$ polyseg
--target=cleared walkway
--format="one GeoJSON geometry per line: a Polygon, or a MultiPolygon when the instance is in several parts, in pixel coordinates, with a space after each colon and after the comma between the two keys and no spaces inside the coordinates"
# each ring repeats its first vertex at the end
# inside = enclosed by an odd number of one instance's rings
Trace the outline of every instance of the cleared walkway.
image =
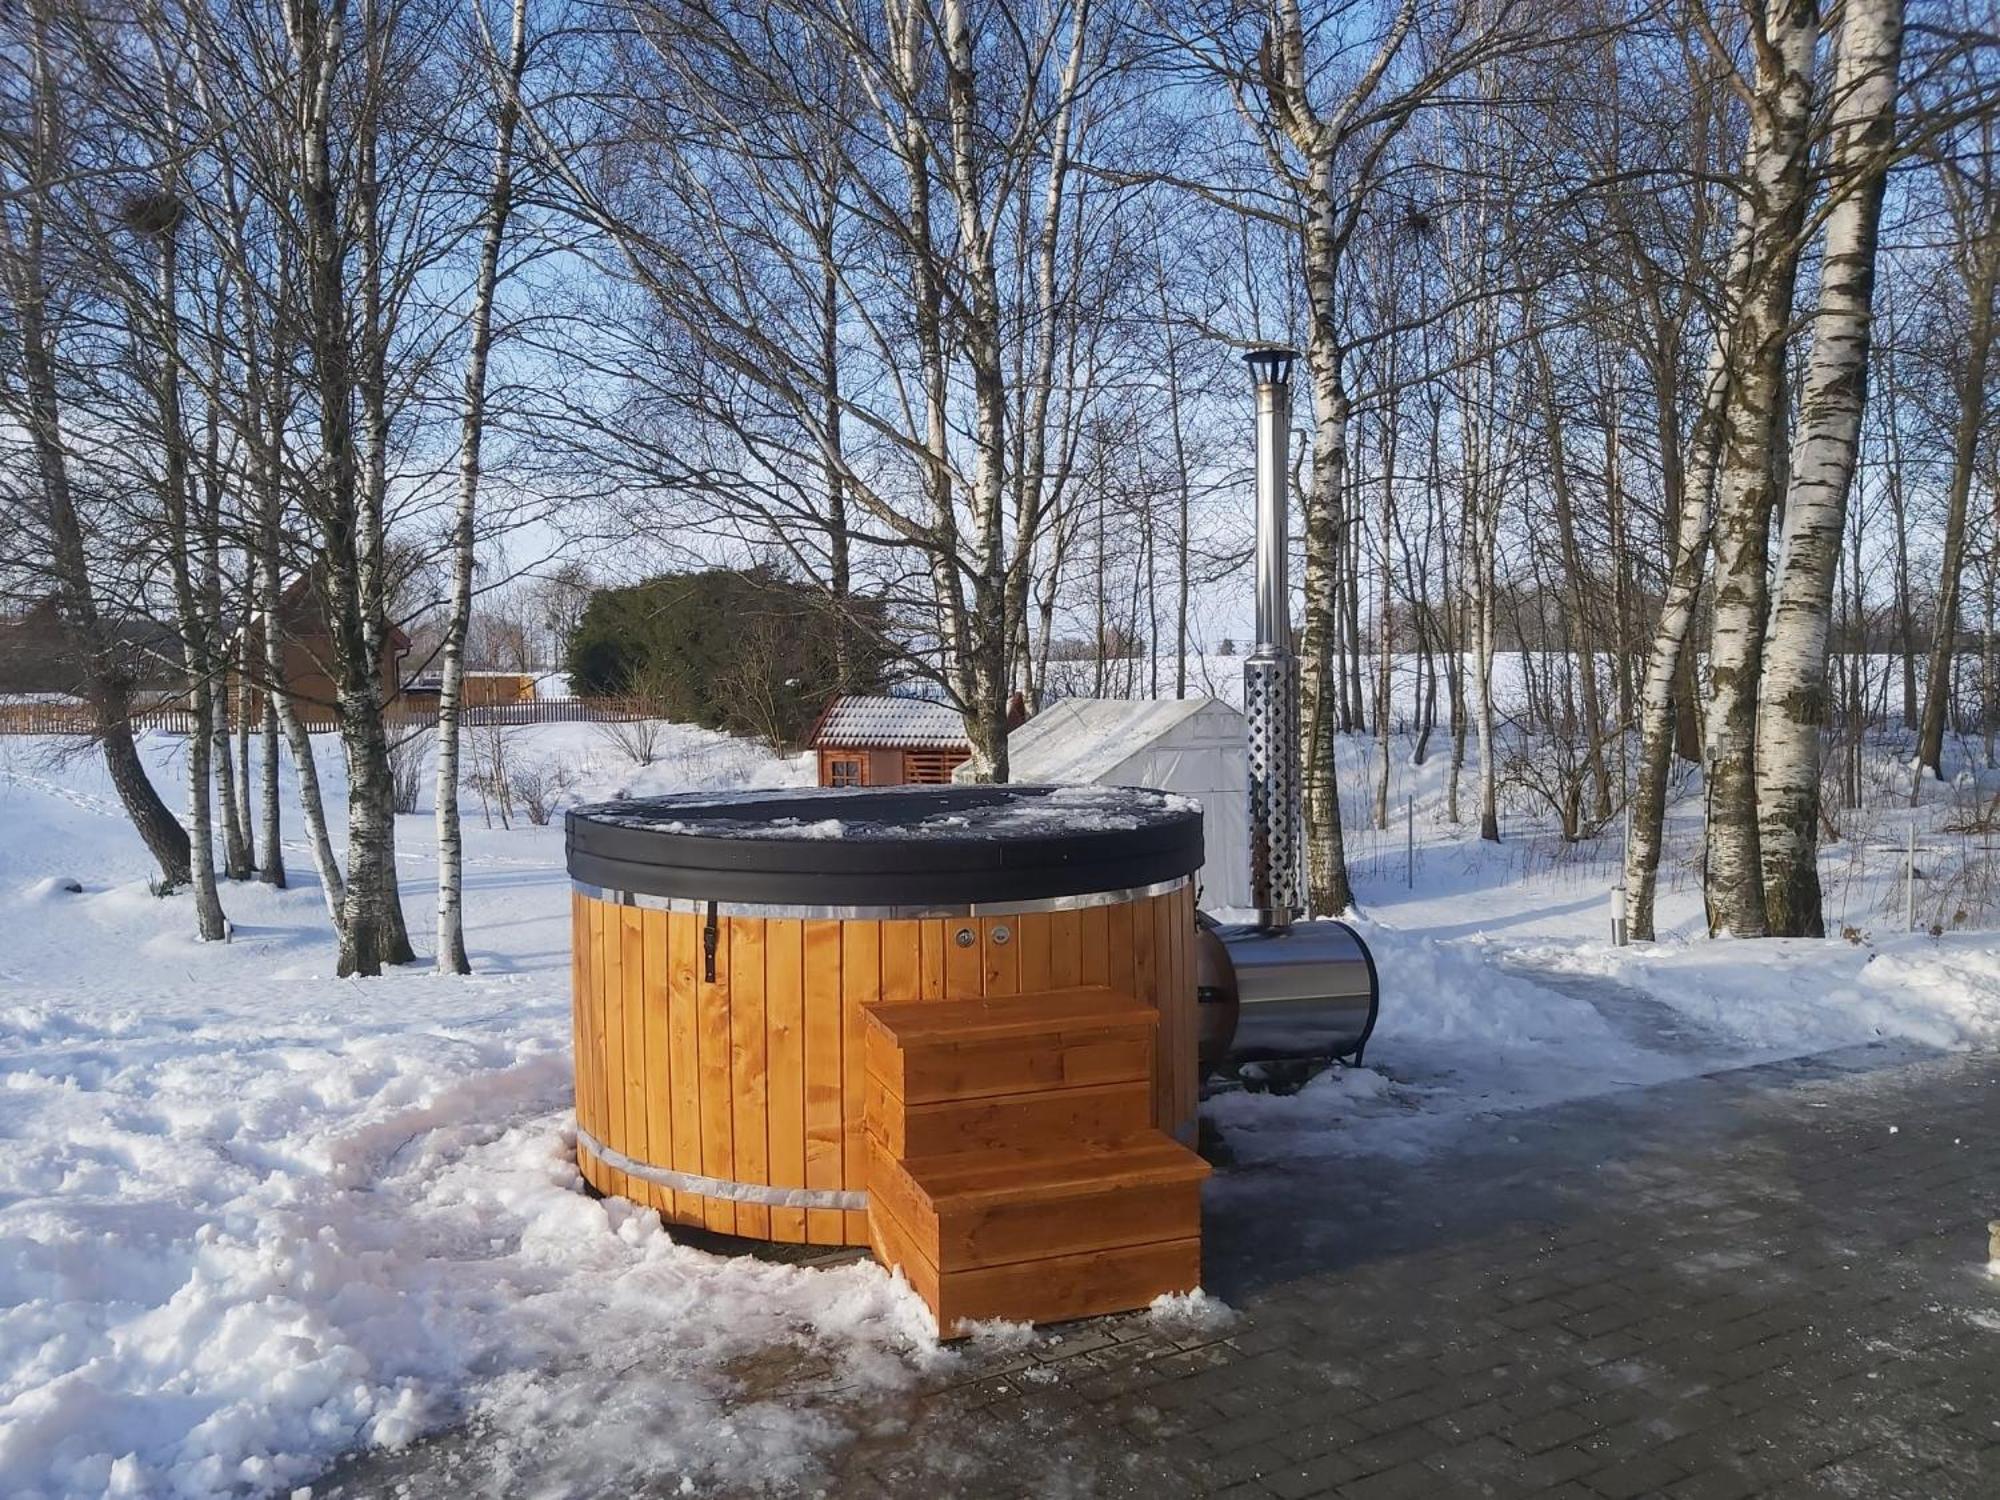
{"type": "MultiPolygon", "coordinates": [[[[1455,1151],[1417,1165],[1370,1159],[1218,1173],[1208,1186],[1205,1284],[1240,1313],[1224,1327],[1175,1333],[1142,1316],[1082,1324],[1024,1350],[973,1352],[944,1377],[889,1404],[856,1405],[833,1375],[775,1351],[769,1367],[740,1370],[746,1400],[775,1395],[844,1424],[853,1434],[813,1489],[838,1496],[1637,1496],[1837,1495],[1934,1499],[2000,1495],[2000,1280],[1986,1271],[1987,1219],[2000,1217],[2000,1057],[1925,1055],[1884,1047],[1714,1075],[1495,1121],[1455,1151]]],[[[462,1430],[401,1456],[364,1462],[324,1481],[315,1495],[478,1494],[478,1433],[462,1430]]],[[[547,1473],[522,1494],[576,1493],[547,1473]]]]}

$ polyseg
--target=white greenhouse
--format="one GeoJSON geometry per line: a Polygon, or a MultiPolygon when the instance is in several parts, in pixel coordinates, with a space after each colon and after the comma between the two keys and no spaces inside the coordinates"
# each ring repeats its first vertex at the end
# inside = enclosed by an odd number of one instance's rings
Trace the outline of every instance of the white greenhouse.
{"type": "MultiPolygon", "coordinates": [[[[1201,906],[1208,911],[1249,906],[1247,863],[1248,811],[1245,720],[1238,710],[1214,699],[1197,697],[1177,700],[1062,699],[1048,706],[1009,735],[1010,780],[1014,782],[1148,787],[1189,796],[1202,803],[1207,863],[1198,876],[1201,906]]],[[[966,779],[962,768],[954,779],[966,779]]]]}

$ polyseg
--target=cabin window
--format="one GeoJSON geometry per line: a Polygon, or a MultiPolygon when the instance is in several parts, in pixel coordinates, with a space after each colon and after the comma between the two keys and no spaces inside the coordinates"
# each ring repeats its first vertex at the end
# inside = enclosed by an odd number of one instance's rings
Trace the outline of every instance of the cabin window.
{"type": "Polygon", "coordinates": [[[860,758],[842,757],[829,759],[827,784],[832,787],[859,787],[863,785],[863,767],[860,758]]]}

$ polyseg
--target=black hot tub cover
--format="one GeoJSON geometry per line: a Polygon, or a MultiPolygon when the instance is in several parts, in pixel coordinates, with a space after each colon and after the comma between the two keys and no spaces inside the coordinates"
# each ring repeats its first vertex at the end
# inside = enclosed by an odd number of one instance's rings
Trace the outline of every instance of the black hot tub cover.
{"type": "Polygon", "coordinates": [[[716,902],[797,907],[916,907],[1017,902],[1148,887],[1192,874],[1203,862],[1201,807],[1191,799],[1148,789],[1089,786],[958,785],[941,787],[821,788],[688,794],[597,803],[572,809],[566,820],[568,868],[573,880],[609,891],[716,902]]]}

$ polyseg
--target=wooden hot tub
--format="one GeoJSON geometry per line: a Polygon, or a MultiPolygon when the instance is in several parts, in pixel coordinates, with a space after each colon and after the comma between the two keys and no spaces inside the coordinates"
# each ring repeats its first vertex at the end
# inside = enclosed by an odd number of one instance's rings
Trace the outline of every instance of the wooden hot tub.
{"type": "Polygon", "coordinates": [[[868,1244],[867,1008],[878,1002],[957,1001],[1098,986],[1138,1000],[1157,1015],[1150,1068],[1151,1126],[1191,1145],[1197,1101],[1193,873],[1203,861],[1200,810],[1187,800],[1138,789],[959,786],[709,793],[579,807],[566,820],[575,930],[573,970],[579,1168],[598,1190],[655,1206],[667,1221],[748,1237],[823,1244],[868,1244]]]}

